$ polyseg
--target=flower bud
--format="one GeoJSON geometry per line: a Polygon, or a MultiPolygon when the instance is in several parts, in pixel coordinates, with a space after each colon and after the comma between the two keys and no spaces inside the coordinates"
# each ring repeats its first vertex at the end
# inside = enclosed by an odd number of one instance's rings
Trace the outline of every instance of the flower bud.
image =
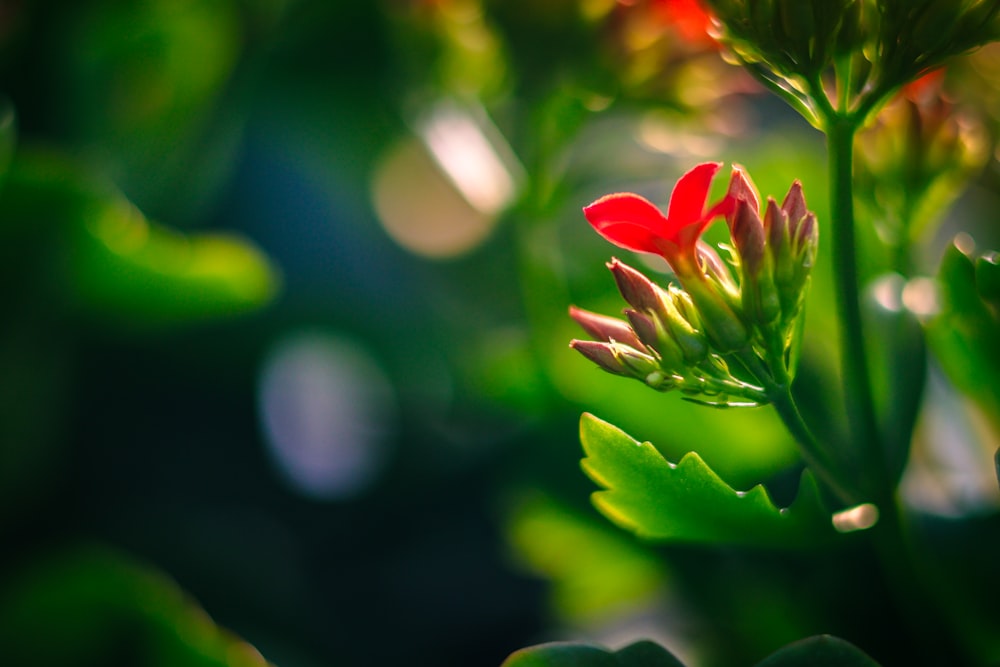
{"type": "Polygon", "coordinates": [[[607,372],[618,375],[630,376],[631,372],[623,363],[615,351],[613,343],[593,341],[574,340],[570,342],[570,347],[575,350],[607,372]]]}
{"type": "Polygon", "coordinates": [[[685,285],[686,291],[690,294],[711,343],[718,352],[725,353],[737,350],[743,347],[749,340],[748,331],[726,297],[724,288],[708,276],[704,276],[701,280],[690,281],[685,285]]]}
{"type": "Polygon", "coordinates": [[[779,208],[775,200],[769,196],[765,213],[764,224],[767,231],[768,241],[768,251],[771,256],[774,269],[774,283],[788,282],[793,272],[792,264],[793,260],[789,250],[790,240],[788,215],[783,208],[779,208]]]}
{"type": "Polygon", "coordinates": [[[605,342],[618,342],[639,349],[643,346],[636,334],[624,321],[570,306],[569,315],[595,340],[605,342]]]}
{"type": "Polygon", "coordinates": [[[733,213],[726,218],[730,228],[731,236],[737,252],[744,277],[757,275],[764,261],[765,245],[765,230],[756,208],[748,200],[738,200],[733,213]]]}
{"type": "Polygon", "coordinates": [[[606,265],[612,273],[620,293],[627,303],[640,312],[659,312],[662,308],[661,289],[640,272],[625,264],[615,258],[606,265]]]}
{"type": "Polygon", "coordinates": [[[781,208],[788,218],[790,225],[797,226],[801,220],[805,217],[808,212],[803,193],[800,181],[795,180],[792,184],[782,204],[781,208]]]}
{"type": "Polygon", "coordinates": [[[818,237],[818,230],[815,214],[808,211],[800,182],[795,180],[779,209],[773,199],[769,199],[764,223],[768,233],[770,258],[773,264],[773,281],[779,299],[782,320],[787,326],[799,312],[814,261],[818,237]]]}
{"type": "Polygon", "coordinates": [[[739,165],[734,165],[727,194],[731,199],[746,201],[754,212],[759,211],[760,205],[759,197],[755,186],[743,167],[739,165]]]}
{"type": "Polygon", "coordinates": [[[705,359],[708,354],[708,342],[693,302],[688,293],[676,288],[671,288],[668,293],[666,316],[662,320],[657,317],[657,324],[665,329],[677,344],[682,353],[685,363],[689,365],[696,365],[705,359]]]}
{"type": "MultiPolygon", "coordinates": [[[[700,240],[696,247],[697,258],[700,266],[700,273],[721,286],[726,294],[735,300],[738,293],[738,287],[734,281],[728,265],[721,259],[715,249],[700,240]]],[[[682,280],[682,285],[686,282],[682,280]]]]}
{"type": "Polygon", "coordinates": [[[654,373],[661,372],[659,364],[654,357],[627,346],[616,343],[611,343],[613,353],[622,362],[625,367],[631,371],[631,375],[636,378],[645,381],[647,377],[654,373]]]}
{"type": "Polygon", "coordinates": [[[661,368],[673,371],[678,371],[684,367],[685,363],[684,355],[677,342],[674,341],[666,327],[654,316],[650,316],[631,310],[627,310],[626,315],[639,338],[645,346],[652,349],[659,355],[661,368]]]}

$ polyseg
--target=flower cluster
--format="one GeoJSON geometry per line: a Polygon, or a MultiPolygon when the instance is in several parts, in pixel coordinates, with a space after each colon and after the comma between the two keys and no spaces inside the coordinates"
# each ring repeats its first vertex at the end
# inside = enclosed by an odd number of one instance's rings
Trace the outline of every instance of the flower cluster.
{"type": "MultiPolygon", "coordinates": [[[[860,209],[870,217],[882,241],[898,253],[921,236],[961,192],[970,177],[985,166],[990,156],[990,144],[984,122],[971,108],[959,108],[944,90],[945,69],[937,69],[906,86],[859,135],[856,144],[855,185],[860,209]]],[[[899,257],[895,270],[907,274],[912,269],[899,257]]]]}
{"type": "Polygon", "coordinates": [[[695,167],[678,180],[665,215],[644,198],[632,193],[609,194],[583,209],[588,222],[606,239],[627,250],[656,254],[667,260],[679,283],[662,289],[639,272],[616,259],[608,264],[628,308],[625,321],[571,307],[570,314],[594,340],[571,342],[571,346],[609,372],[639,379],[658,390],[678,389],[687,394],[702,396],[714,404],[758,404],[767,402],[767,388],[789,381],[788,354],[815,255],[817,228],[815,215],[807,210],[800,183],[794,183],[780,206],[770,197],[761,215],[760,197],[743,168],[734,167],[727,193],[718,203],[707,205],[709,187],[721,164],[705,163],[695,167]],[[708,225],[724,216],[732,237],[731,260],[726,262],[700,237],[708,225]]]}

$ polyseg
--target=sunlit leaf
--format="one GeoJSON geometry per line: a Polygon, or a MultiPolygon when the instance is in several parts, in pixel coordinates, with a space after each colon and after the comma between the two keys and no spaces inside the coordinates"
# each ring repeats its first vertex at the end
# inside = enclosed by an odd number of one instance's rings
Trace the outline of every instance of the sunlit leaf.
{"type": "Polygon", "coordinates": [[[568,642],[556,642],[525,648],[517,651],[507,658],[501,667],[684,667],[682,663],[668,651],[653,642],[643,640],[625,647],[616,652],[592,644],[568,642]]]}
{"type": "Polygon", "coordinates": [[[0,597],[0,662],[27,667],[64,667],[105,664],[133,664],[186,667],[265,667],[269,665],[251,645],[215,625],[205,612],[164,575],[117,552],[99,547],[77,548],[34,564],[18,575],[0,597]]]}
{"type": "Polygon", "coordinates": [[[639,443],[618,428],[589,414],[584,414],[581,420],[581,438],[586,455],[581,464],[590,478],[605,489],[594,494],[593,500],[598,509],[616,524],[644,538],[653,540],[774,546],[808,545],[827,539],[834,534],[829,513],[823,506],[815,480],[808,471],[803,474],[798,496],[789,508],[778,509],[762,486],[758,485],[745,492],[736,491],[715,474],[695,452],[688,453],[676,464],[670,463],[649,443],[639,443]]]}
{"type": "Polygon", "coordinates": [[[523,501],[511,517],[508,530],[511,544],[517,556],[527,568],[544,576],[552,582],[552,605],[561,617],[583,623],[618,611],[624,606],[634,606],[649,602],[661,595],[664,582],[663,566],[659,559],[641,549],[636,543],[598,518],[590,520],[575,514],[549,498],[537,497],[523,501]]]}
{"type": "Polygon", "coordinates": [[[757,667],[879,667],[877,663],[865,653],[851,644],[841,639],[826,635],[821,635],[799,641],[782,648],[758,663],[757,667]]]}
{"type": "Polygon", "coordinates": [[[5,248],[18,249],[2,267],[17,282],[46,286],[49,305],[67,305],[115,322],[144,325],[175,324],[232,314],[257,308],[270,300],[277,290],[277,273],[263,253],[247,240],[232,234],[210,233],[184,235],[146,220],[142,213],[113,188],[86,175],[82,168],[59,156],[28,153],[16,158],[0,198],[0,240],[6,240],[5,248]]]}
{"type": "Polygon", "coordinates": [[[269,301],[275,290],[275,275],[265,255],[246,240],[230,234],[202,234],[185,236],[145,220],[139,211],[124,201],[111,201],[89,214],[71,259],[72,287],[81,304],[102,314],[148,323],[164,324],[236,313],[258,307],[269,301]]]}

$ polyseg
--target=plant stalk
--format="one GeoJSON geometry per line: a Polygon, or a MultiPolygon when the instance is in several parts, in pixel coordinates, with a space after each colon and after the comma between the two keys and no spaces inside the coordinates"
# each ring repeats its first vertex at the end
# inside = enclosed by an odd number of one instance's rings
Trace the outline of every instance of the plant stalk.
{"type": "Polygon", "coordinates": [[[864,491],[872,496],[869,500],[879,505],[893,503],[892,487],[884,457],[875,408],[866,349],[860,301],[861,288],[857,260],[853,192],[853,146],[858,124],[854,118],[836,114],[827,119],[827,131],[831,201],[831,231],[837,306],[841,330],[841,358],[844,401],[852,442],[858,449],[858,457],[865,480],[864,491]]]}

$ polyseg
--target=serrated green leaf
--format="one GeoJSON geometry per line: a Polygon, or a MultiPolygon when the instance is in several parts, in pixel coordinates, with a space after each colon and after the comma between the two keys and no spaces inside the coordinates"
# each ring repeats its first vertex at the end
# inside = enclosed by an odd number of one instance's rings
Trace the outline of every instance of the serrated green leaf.
{"type": "Polygon", "coordinates": [[[802,640],[786,646],[764,659],[755,667],[879,667],[878,663],[852,644],[841,639],[827,635],[821,635],[802,640]]]}
{"type": "Polygon", "coordinates": [[[572,642],[554,642],[521,649],[517,651],[507,658],[501,667],[685,667],[682,663],[668,651],[654,642],[643,640],[625,647],[615,652],[593,644],[572,642]]]}
{"type": "Polygon", "coordinates": [[[670,463],[648,442],[640,443],[612,425],[586,413],[581,417],[581,439],[586,455],[581,465],[588,476],[605,490],[593,494],[593,502],[601,512],[616,524],[650,540],[710,543],[727,543],[760,546],[804,546],[826,540],[835,535],[828,511],[824,508],[815,479],[808,471],[803,474],[797,499],[788,508],[778,509],[762,485],[758,485],[745,492],[736,491],[715,474],[695,452],[688,453],[676,464],[670,463]]]}

